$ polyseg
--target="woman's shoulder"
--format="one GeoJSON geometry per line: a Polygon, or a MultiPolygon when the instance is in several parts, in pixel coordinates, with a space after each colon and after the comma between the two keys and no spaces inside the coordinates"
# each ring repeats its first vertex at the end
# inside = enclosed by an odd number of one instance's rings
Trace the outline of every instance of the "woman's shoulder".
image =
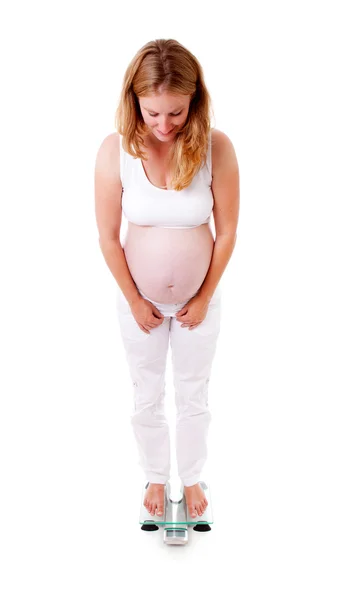
{"type": "Polygon", "coordinates": [[[228,135],[222,131],[218,129],[213,128],[212,130],[211,128],[211,136],[212,146],[216,148],[217,149],[222,148],[222,146],[226,146],[227,145],[232,144],[230,139],[228,135]]]}
{"type": "Polygon", "coordinates": [[[117,132],[113,132],[108,134],[107,134],[103,140],[102,141],[100,147],[101,151],[109,154],[110,153],[118,153],[118,151],[120,140],[121,135],[117,132]]]}
{"type": "Polygon", "coordinates": [[[227,156],[234,150],[232,142],[227,134],[222,131],[218,129],[211,129],[211,137],[212,159],[212,164],[216,166],[218,164],[227,156]]]}
{"type": "Polygon", "coordinates": [[[97,152],[96,157],[96,169],[106,173],[111,175],[113,174],[118,175],[120,170],[120,136],[118,132],[113,132],[105,136],[100,145],[97,152]]]}

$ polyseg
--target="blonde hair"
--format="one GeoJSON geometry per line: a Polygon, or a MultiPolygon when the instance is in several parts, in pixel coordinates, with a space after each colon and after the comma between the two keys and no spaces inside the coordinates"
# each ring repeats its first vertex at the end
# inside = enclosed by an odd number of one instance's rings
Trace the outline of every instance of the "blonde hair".
{"type": "Polygon", "coordinates": [[[115,127],[119,134],[123,136],[123,149],[135,158],[141,158],[146,161],[148,157],[141,149],[144,134],[149,130],[143,119],[137,97],[156,95],[164,92],[191,96],[188,116],[185,123],[178,131],[169,152],[169,163],[171,167],[171,187],[177,191],[181,190],[189,186],[192,180],[201,167],[205,165],[207,153],[208,138],[211,127],[211,99],[205,84],[202,67],[194,55],[177,41],[173,39],[157,39],[146,44],[138,51],[130,63],[125,73],[119,103],[115,117],[115,127]]]}

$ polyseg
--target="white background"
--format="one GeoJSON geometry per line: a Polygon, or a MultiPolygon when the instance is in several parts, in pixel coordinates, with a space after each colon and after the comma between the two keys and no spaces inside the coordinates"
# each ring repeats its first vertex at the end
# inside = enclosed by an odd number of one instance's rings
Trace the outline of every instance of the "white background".
{"type": "MultiPolygon", "coordinates": [[[[50,599],[171,598],[183,594],[199,599],[221,597],[230,600],[338,599],[337,456],[337,160],[337,37],[332,2],[146,2],[68,2],[8,2],[1,17],[1,344],[0,501],[1,599],[50,599]],[[234,145],[240,168],[241,198],[237,245],[222,278],[222,327],[209,388],[211,418],[207,472],[215,522],[210,533],[189,532],[189,544],[183,548],[164,545],[161,532],[145,533],[138,524],[142,475],[131,428],[132,392],[115,310],[116,284],[100,252],[94,209],[94,163],[99,144],[114,128],[114,118],[125,69],[141,46],[156,38],[175,38],[199,59],[213,103],[215,127],[227,133],[234,145]]],[[[174,404],[169,369],[166,398],[170,415],[174,404]]]]}

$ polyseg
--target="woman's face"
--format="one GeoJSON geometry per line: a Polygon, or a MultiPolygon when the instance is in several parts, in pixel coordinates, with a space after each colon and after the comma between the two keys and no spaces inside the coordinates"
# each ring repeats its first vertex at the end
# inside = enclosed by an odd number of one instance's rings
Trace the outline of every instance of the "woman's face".
{"type": "Polygon", "coordinates": [[[176,134],[176,132],[185,122],[188,115],[190,103],[190,95],[173,95],[166,92],[156,95],[138,97],[141,112],[145,123],[156,138],[161,142],[172,141],[176,134]]]}

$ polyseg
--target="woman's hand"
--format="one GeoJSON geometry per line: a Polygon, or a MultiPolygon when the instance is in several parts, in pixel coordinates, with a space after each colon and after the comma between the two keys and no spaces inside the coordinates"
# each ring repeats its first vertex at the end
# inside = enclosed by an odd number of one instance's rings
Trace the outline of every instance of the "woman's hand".
{"type": "Polygon", "coordinates": [[[189,331],[190,330],[198,326],[205,318],[207,314],[209,302],[197,295],[188,301],[182,309],[176,313],[175,312],[176,319],[182,323],[181,327],[189,327],[189,331]]]}
{"type": "Polygon", "coordinates": [[[149,301],[140,296],[130,307],[132,313],[140,329],[146,333],[150,334],[149,330],[163,323],[164,315],[149,301]]]}

